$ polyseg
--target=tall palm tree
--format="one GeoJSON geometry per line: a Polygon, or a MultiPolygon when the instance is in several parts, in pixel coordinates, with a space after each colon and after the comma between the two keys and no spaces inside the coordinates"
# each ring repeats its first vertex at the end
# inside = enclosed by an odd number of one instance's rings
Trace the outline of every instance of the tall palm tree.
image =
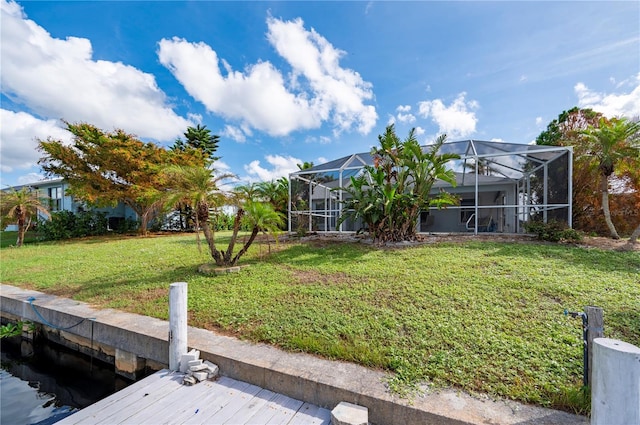
{"type": "Polygon", "coordinates": [[[616,118],[609,120],[601,117],[598,128],[590,126],[582,133],[586,140],[589,148],[586,155],[596,161],[601,178],[600,183],[600,189],[602,196],[602,204],[605,221],[610,232],[612,238],[616,239],[620,238],[611,218],[609,203],[609,180],[620,163],[628,161],[637,161],[640,156],[640,122],[628,120],[627,118],[616,118]]]}
{"type": "Polygon", "coordinates": [[[2,228],[7,223],[14,223],[18,225],[18,235],[16,247],[23,247],[25,234],[32,224],[32,220],[39,212],[48,217],[51,215],[43,202],[37,191],[24,187],[19,190],[13,188],[5,192],[0,192],[0,207],[2,218],[2,228]]]}

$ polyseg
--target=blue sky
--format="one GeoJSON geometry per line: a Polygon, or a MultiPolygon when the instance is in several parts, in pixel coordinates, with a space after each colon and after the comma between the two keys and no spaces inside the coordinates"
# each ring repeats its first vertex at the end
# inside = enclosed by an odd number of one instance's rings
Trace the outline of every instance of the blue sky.
{"type": "Polygon", "coordinates": [[[70,140],[60,120],[92,123],[105,130],[120,129],[167,147],[191,125],[202,124],[221,136],[218,170],[235,173],[242,182],[269,180],[297,170],[296,164],[308,161],[317,164],[356,152],[368,151],[388,123],[394,122],[401,138],[414,126],[425,144],[442,132],[452,140],[471,139],[529,143],[561,112],[574,106],[591,107],[610,116],[640,116],[640,2],[625,2],[460,2],[322,1],[317,2],[117,1],[87,2],[1,1],[1,46],[0,184],[4,187],[42,179],[35,139],[48,137],[70,140]]]}

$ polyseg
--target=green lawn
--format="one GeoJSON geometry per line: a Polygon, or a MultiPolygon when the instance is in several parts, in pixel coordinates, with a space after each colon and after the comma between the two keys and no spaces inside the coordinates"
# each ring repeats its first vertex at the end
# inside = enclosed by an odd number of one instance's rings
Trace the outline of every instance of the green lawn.
{"type": "MultiPolygon", "coordinates": [[[[18,231],[0,231],[0,248],[4,248],[8,247],[15,246],[17,241],[18,231]]],[[[25,236],[24,243],[26,244],[36,242],[38,239],[38,235],[34,232],[27,232],[25,236]]]]}
{"type": "Polygon", "coordinates": [[[255,245],[242,263],[252,264],[240,273],[210,277],[197,274],[199,264],[208,261],[206,245],[199,254],[194,235],[139,238],[129,237],[31,244],[19,249],[1,249],[1,282],[69,297],[89,303],[167,319],[169,283],[177,281],[189,282],[190,325],[277,345],[289,350],[304,351],[396,372],[390,386],[402,393],[425,379],[436,385],[452,385],[469,391],[486,393],[542,405],[585,412],[588,407],[581,398],[582,370],[581,321],[563,315],[563,309],[582,310],[587,304],[604,308],[605,336],[640,345],[640,255],[636,252],[614,252],[550,244],[482,242],[444,243],[399,249],[380,249],[352,243],[283,243],[278,246],[255,245]]]}

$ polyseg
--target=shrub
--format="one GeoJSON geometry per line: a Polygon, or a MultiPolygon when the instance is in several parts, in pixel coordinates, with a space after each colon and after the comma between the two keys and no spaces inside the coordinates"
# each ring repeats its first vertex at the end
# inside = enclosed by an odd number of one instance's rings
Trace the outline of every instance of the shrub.
{"type": "Polygon", "coordinates": [[[569,228],[565,222],[555,220],[551,220],[546,223],[537,220],[535,221],[531,221],[524,224],[525,230],[529,233],[537,234],[538,240],[555,242],[566,241],[578,241],[582,240],[582,233],[574,229],[569,228]]]}
{"type": "Polygon", "coordinates": [[[212,226],[216,230],[214,231],[219,231],[232,230],[235,217],[235,215],[225,213],[221,212],[211,217],[210,221],[212,226]]]}
{"type": "Polygon", "coordinates": [[[38,229],[41,233],[44,240],[56,240],[76,238],[80,237],[104,235],[108,232],[108,220],[105,213],[101,212],[81,212],[76,214],[70,211],[59,211],[51,214],[51,218],[45,221],[41,221],[38,226],[38,229]]]}

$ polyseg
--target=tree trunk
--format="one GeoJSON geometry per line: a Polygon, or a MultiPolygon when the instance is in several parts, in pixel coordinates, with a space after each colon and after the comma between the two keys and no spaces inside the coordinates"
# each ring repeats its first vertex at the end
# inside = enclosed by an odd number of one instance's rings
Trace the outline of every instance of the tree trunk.
{"type": "Polygon", "coordinates": [[[215,239],[212,232],[210,227],[208,221],[202,221],[201,226],[206,240],[209,247],[212,258],[213,258],[218,266],[224,266],[224,260],[222,256],[215,246],[215,239]]]}
{"type": "Polygon", "coordinates": [[[630,237],[628,244],[631,245],[637,243],[637,241],[640,236],[640,223],[633,232],[630,237]]]}
{"type": "Polygon", "coordinates": [[[616,240],[620,238],[611,219],[609,204],[608,187],[608,177],[604,175],[601,175],[601,182],[602,202],[602,206],[604,214],[604,217],[612,238],[616,240]]]}
{"type": "Polygon", "coordinates": [[[26,232],[26,228],[25,224],[26,220],[22,215],[18,218],[18,237],[16,243],[16,247],[20,247],[23,246],[25,234],[26,232]]]}
{"type": "Polygon", "coordinates": [[[244,210],[238,206],[238,210],[235,217],[234,222],[233,232],[226,252],[224,256],[225,265],[231,265],[231,259],[237,238],[241,223],[241,220],[244,214],[244,210]]]}
{"type": "Polygon", "coordinates": [[[241,250],[237,253],[229,265],[234,266],[240,258],[241,256],[245,254],[251,245],[254,241],[258,233],[258,228],[259,227],[255,226],[254,227],[251,234],[249,239],[244,245],[241,250]]]}

